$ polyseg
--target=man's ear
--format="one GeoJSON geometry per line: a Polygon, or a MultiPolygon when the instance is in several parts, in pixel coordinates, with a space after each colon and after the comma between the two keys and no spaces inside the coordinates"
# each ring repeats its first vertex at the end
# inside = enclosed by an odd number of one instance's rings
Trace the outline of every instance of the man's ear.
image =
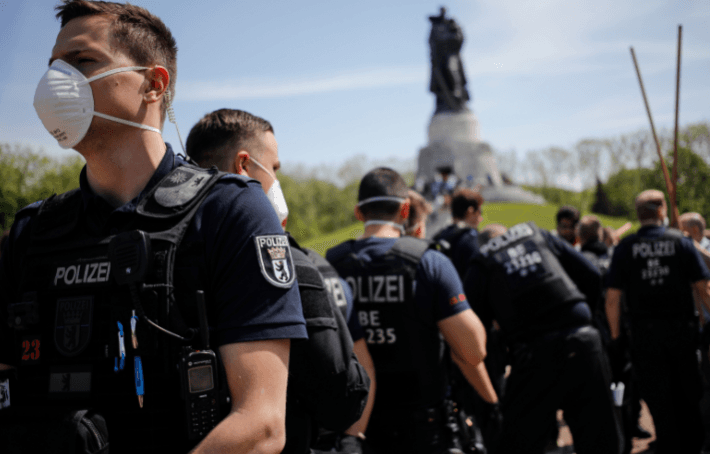
{"type": "Polygon", "coordinates": [[[249,153],[245,150],[241,150],[237,152],[234,158],[234,169],[237,174],[245,176],[249,176],[245,168],[246,163],[249,161],[250,157],[249,153]]]}
{"type": "Polygon", "coordinates": [[[365,217],[361,210],[359,206],[356,205],[354,209],[354,213],[359,222],[365,222],[365,217]]]}
{"type": "Polygon", "coordinates": [[[404,202],[402,204],[400,208],[400,213],[399,213],[402,219],[403,220],[404,220],[408,219],[410,210],[410,199],[406,198],[404,202]]]}
{"type": "Polygon", "coordinates": [[[153,69],[149,70],[149,85],[146,91],[145,98],[146,96],[146,102],[151,103],[161,100],[167,89],[170,81],[170,77],[167,69],[161,66],[155,66],[153,69]]]}

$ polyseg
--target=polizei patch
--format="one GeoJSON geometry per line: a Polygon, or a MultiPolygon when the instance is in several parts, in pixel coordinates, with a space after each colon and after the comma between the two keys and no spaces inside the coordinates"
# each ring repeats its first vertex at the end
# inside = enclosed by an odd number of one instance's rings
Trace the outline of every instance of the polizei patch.
{"type": "Polygon", "coordinates": [[[277,287],[286,288],[290,288],[293,284],[295,279],[295,275],[292,256],[287,237],[284,235],[268,235],[264,236],[257,236],[254,238],[261,271],[268,282],[277,287]]]}
{"type": "Polygon", "coordinates": [[[57,351],[66,356],[75,356],[81,353],[87,346],[91,336],[93,305],[93,299],[90,295],[81,297],[65,298],[57,300],[57,307],[54,331],[54,340],[57,351]]]}

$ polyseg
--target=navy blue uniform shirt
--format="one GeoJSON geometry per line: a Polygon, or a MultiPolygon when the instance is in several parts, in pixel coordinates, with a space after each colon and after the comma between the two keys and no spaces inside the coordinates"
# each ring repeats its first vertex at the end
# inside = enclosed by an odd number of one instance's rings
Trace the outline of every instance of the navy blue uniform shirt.
{"type": "MultiPolygon", "coordinates": [[[[630,235],[625,238],[615,247],[609,271],[608,287],[618,289],[625,289],[630,279],[629,273],[631,272],[631,248],[634,241],[634,235],[630,235]]],[[[680,262],[683,269],[680,275],[686,277],[689,284],[697,281],[710,279],[710,272],[695,247],[692,239],[685,237],[680,240],[682,258],[680,262]]],[[[658,238],[666,232],[666,227],[654,225],[640,227],[636,235],[643,238],[658,238]]]]}
{"type": "MultiPolygon", "coordinates": [[[[210,316],[211,338],[215,348],[225,344],[258,340],[307,338],[297,283],[286,289],[271,285],[262,275],[254,239],[256,235],[284,234],[279,221],[260,184],[254,180],[248,181],[246,188],[237,184],[237,176],[225,175],[217,182],[194,216],[183,241],[203,245],[204,254],[194,270],[205,277],[205,294],[210,316]]],[[[166,153],[147,185],[135,199],[115,209],[89,187],[84,167],[80,177],[80,188],[83,202],[82,219],[88,235],[105,236],[117,232],[132,219],[139,201],[164,177],[175,167],[186,162],[174,153],[168,144],[166,153]]],[[[8,246],[0,258],[0,314],[4,313],[7,304],[18,300],[19,296],[15,294],[24,251],[29,245],[31,227],[36,210],[26,209],[18,215],[12,228],[8,246]]],[[[10,362],[11,347],[6,337],[0,340],[0,363],[10,362]]],[[[6,336],[8,329],[3,315],[0,332],[6,336]]]]}
{"type": "MultiPolygon", "coordinates": [[[[470,227],[466,227],[468,230],[460,235],[454,244],[450,244],[451,248],[450,256],[453,263],[461,278],[463,279],[472,257],[477,254],[479,250],[478,245],[478,231],[470,227]]],[[[448,237],[455,234],[455,231],[459,229],[458,224],[452,224],[441,231],[434,237],[448,240],[448,237]]]]}

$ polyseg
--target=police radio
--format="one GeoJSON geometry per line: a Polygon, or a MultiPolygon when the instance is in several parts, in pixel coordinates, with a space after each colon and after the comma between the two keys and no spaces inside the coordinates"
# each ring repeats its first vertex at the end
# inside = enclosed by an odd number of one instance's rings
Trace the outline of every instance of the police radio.
{"type": "Polygon", "coordinates": [[[196,298],[200,328],[201,350],[196,350],[190,347],[183,347],[179,359],[182,397],[185,402],[185,409],[188,440],[199,440],[205,437],[220,421],[220,407],[217,356],[209,347],[209,336],[204,296],[203,291],[197,291],[196,298]]]}

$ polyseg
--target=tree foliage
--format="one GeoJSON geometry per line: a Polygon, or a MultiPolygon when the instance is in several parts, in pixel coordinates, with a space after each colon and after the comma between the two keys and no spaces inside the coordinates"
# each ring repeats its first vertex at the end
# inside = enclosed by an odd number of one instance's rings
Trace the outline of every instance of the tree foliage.
{"type": "Polygon", "coordinates": [[[359,181],[355,181],[343,188],[338,188],[335,184],[328,182],[311,178],[304,180],[299,180],[293,177],[282,173],[279,177],[289,209],[289,215],[287,228],[297,241],[304,241],[325,233],[329,233],[356,222],[353,210],[354,206],[357,201],[357,193],[359,181]]]}
{"type": "Polygon", "coordinates": [[[8,228],[14,220],[15,214],[18,210],[34,202],[48,197],[53,194],[65,192],[79,186],[79,173],[84,164],[83,159],[78,156],[61,159],[53,158],[27,147],[16,145],[0,144],[0,212],[4,221],[4,228],[8,228]]]}
{"type": "MultiPolygon", "coordinates": [[[[710,181],[710,166],[696,153],[686,147],[678,147],[678,167],[677,202],[680,213],[691,211],[698,212],[704,215],[710,214],[710,199],[706,198],[705,191],[710,181]]],[[[604,187],[610,203],[618,211],[613,214],[626,216],[631,219],[635,218],[634,198],[641,191],[647,189],[657,189],[666,192],[666,188],[660,161],[651,169],[644,168],[636,169],[622,169],[610,177],[604,187]]],[[[673,165],[672,151],[665,157],[671,176],[673,165]]]]}

